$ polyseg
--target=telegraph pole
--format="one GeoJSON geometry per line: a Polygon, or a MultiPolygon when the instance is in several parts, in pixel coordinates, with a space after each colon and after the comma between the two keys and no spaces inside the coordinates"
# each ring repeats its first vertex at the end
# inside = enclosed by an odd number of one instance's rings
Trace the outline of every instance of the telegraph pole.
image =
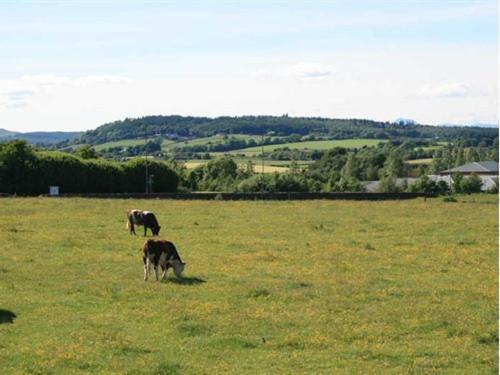
{"type": "Polygon", "coordinates": [[[149,181],[148,164],[147,145],[147,136],[145,139],[145,192],[147,195],[149,191],[148,184],[149,186],[149,181]]]}
{"type": "Polygon", "coordinates": [[[448,167],[449,187],[449,191],[450,197],[453,193],[452,184],[451,163],[451,160],[453,143],[448,144],[451,146],[450,148],[448,160],[448,167]]]}
{"type": "Polygon", "coordinates": [[[262,163],[262,174],[264,174],[264,134],[263,132],[262,137],[261,143],[262,149],[261,153],[262,163]]]}

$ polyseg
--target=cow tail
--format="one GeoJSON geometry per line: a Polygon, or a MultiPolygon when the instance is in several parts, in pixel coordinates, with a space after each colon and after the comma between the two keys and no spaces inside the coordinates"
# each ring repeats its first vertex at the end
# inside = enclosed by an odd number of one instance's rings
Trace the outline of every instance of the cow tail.
{"type": "Polygon", "coordinates": [[[126,225],[126,226],[130,233],[134,232],[135,230],[133,220],[131,215],[129,214],[127,214],[127,218],[128,218],[126,225]]]}

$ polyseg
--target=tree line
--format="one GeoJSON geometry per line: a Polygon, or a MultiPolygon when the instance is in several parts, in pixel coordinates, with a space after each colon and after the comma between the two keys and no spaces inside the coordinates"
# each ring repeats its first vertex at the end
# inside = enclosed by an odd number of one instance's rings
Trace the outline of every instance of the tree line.
{"type": "Polygon", "coordinates": [[[459,142],[465,146],[491,146],[498,134],[498,129],[492,128],[468,127],[451,127],[429,126],[414,124],[383,122],[361,119],[341,119],[292,117],[286,116],[251,116],[231,117],[227,116],[214,118],[186,116],[148,116],[140,118],[131,118],[102,125],[96,129],[86,132],[71,143],[75,144],[82,143],[95,145],[107,142],[128,139],[148,138],[160,136],[168,138],[179,137],[195,138],[212,136],[216,134],[238,134],[261,135],[272,133],[278,136],[301,135],[321,135],[337,139],[363,138],[378,139],[418,139],[452,141],[459,142]]]}
{"type": "MultiPolygon", "coordinates": [[[[285,173],[263,174],[254,174],[252,162],[239,167],[230,156],[212,160],[206,164],[184,173],[181,184],[190,190],[241,192],[359,192],[366,190],[366,181],[378,181],[377,192],[421,192],[441,194],[449,192],[449,185],[444,181],[436,182],[428,177],[429,174],[441,171],[437,165],[440,161],[441,152],[430,166],[414,165],[406,163],[414,154],[415,148],[412,142],[395,145],[388,142],[377,146],[358,149],[334,148],[323,153],[321,157],[303,170],[292,162],[290,170],[285,173]],[[409,176],[418,180],[410,184],[406,181],[409,176]],[[397,179],[405,179],[401,184],[397,179]]],[[[453,160],[453,166],[462,161],[466,162],[486,160],[498,160],[498,150],[491,148],[463,148],[450,146],[445,154],[459,158],[463,155],[468,155],[463,159],[453,160]]],[[[455,192],[471,192],[480,191],[481,180],[476,175],[469,178],[453,175],[455,192]]]]}
{"type": "MultiPolygon", "coordinates": [[[[244,165],[239,165],[229,156],[211,160],[207,163],[192,170],[180,166],[173,161],[136,158],[121,162],[100,159],[94,150],[88,146],[78,149],[75,155],[58,152],[37,150],[23,141],[0,143],[0,192],[31,195],[47,193],[49,186],[58,185],[62,193],[132,193],[145,191],[145,171],[147,167],[152,180],[152,192],[197,191],[251,192],[353,192],[366,190],[366,181],[379,181],[377,190],[381,192],[414,192],[447,193],[450,187],[443,181],[437,183],[426,176],[469,161],[498,160],[498,149],[476,147],[470,148],[447,146],[436,154],[430,167],[412,165],[405,162],[415,153],[415,144],[411,142],[396,144],[388,142],[375,146],[358,149],[336,148],[323,152],[320,157],[306,168],[300,168],[293,161],[288,172],[261,175],[254,172],[254,166],[251,161],[244,165]],[[414,177],[419,179],[411,184],[397,182],[402,177],[414,177]]],[[[454,174],[454,187],[457,192],[470,192],[479,190],[482,182],[477,177],[465,178],[454,174]]]]}

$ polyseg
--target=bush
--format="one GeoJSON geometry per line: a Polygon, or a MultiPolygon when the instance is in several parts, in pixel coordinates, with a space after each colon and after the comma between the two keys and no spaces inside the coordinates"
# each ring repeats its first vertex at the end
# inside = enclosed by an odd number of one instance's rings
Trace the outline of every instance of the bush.
{"type": "Polygon", "coordinates": [[[401,188],[397,185],[396,180],[395,178],[388,176],[389,177],[384,177],[381,179],[379,184],[376,189],[377,192],[388,192],[392,193],[401,191],[401,188]]]}
{"type": "Polygon", "coordinates": [[[435,182],[425,175],[422,175],[416,182],[408,187],[408,191],[410,192],[436,194],[446,194],[449,190],[448,184],[444,181],[435,182]]]}
{"type": "Polygon", "coordinates": [[[460,185],[460,191],[463,193],[469,194],[481,192],[482,182],[482,180],[475,174],[473,174],[468,177],[461,180],[460,185]]]}
{"type": "Polygon", "coordinates": [[[275,180],[272,175],[259,174],[261,175],[255,175],[251,177],[240,182],[237,187],[237,192],[243,192],[247,193],[252,192],[276,192],[276,185],[275,180]]]}
{"type": "Polygon", "coordinates": [[[305,192],[309,191],[308,183],[301,175],[292,173],[287,173],[279,174],[275,173],[274,176],[275,181],[276,191],[281,192],[305,192]]]}
{"type": "Polygon", "coordinates": [[[461,193],[461,183],[464,177],[463,176],[461,173],[454,173],[452,176],[452,191],[455,193],[461,193]]]}
{"type": "Polygon", "coordinates": [[[310,187],[307,179],[302,174],[288,173],[275,173],[271,174],[255,175],[240,182],[237,187],[237,192],[306,192],[310,190],[310,187]]]}
{"type": "Polygon", "coordinates": [[[499,190],[499,179],[497,178],[493,178],[493,186],[488,189],[488,193],[498,194],[499,190]]]}

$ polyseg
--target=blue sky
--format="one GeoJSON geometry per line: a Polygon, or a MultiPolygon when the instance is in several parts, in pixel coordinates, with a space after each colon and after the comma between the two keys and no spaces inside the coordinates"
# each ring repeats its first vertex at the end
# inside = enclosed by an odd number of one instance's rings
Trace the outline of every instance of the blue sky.
{"type": "Polygon", "coordinates": [[[108,121],[151,114],[218,115],[270,114],[278,115],[365,118],[390,121],[402,117],[428,124],[457,123],[498,123],[498,6],[496,1],[374,1],[114,1],[3,1],[0,5],[0,128],[21,131],[44,130],[82,130],[94,128],[108,121]]]}

